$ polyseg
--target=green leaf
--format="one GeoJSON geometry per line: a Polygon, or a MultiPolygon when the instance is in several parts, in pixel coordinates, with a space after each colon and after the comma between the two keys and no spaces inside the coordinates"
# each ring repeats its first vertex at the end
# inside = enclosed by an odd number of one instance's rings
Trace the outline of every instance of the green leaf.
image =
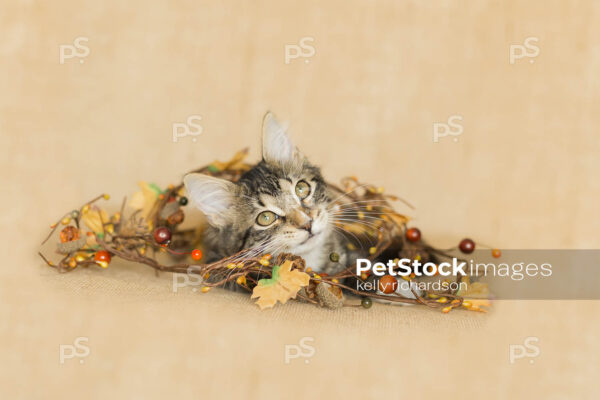
{"type": "Polygon", "coordinates": [[[163,193],[163,192],[158,185],[154,183],[150,183],[148,186],[156,193],[156,197],[157,196],[163,193]]]}
{"type": "Polygon", "coordinates": [[[272,278],[268,278],[262,279],[258,281],[258,284],[264,286],[270,286],[275,284],[279,279],[279,270],[280,266],[273,266],[272,271],[272,278]]]}

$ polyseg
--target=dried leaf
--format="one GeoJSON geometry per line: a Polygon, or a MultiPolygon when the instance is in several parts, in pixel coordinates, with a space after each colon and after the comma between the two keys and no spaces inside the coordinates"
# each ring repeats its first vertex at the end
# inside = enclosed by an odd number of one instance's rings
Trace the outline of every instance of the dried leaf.
{"type": "Polygon", "coordinates": [[[242,168],[242,165],[243,161],[248,154],[248,148],[246,148],[239,151],[237,152],[227,164],[225,168],[228,169],[233,169],[242,168]]]}
{"type": "Polygon", "coordinates": [[[461,283],[466,283],[467,289],[456,293],[464,298],[463,306],[467,309],[471,311],[487,312],[491,306],[490,295],[491,295],[487,284],[482,282],[470,282],[470,277],[462,277],[461,283]]]}
{"type": "Polygon", "coordinates": [[[488,299],[490,296],[490,292],[487,284],[482,282],[471,282],[469,277],[465,276],[461,278],[461,283],[465,283],[468,289],[464,290],[459,290],[456,294],[465,298],[471,298],[488,299]]]}
{"type": "Polygon", "coordinates": [[[143,181],[137,182],[142,191],[134,193],[129,203],[129,206],[136,210],[141,210],[141,216],[145,219],[147,219],[155,204],[159,196],[162,192],[159,187],[155,184],[149,184],[143,181]]]}
{"type": "Polygon", "coordinates": [[[291,270],[293,262],[288,260],[284,262],[281,266],[274,266],[272,272],[272,278],[268,279],[261,279],[253,290],[251,298],[260,298],[255,302],[261,309],[273,307],[278,301],[284,304],[291,298],[295,298],[300,288],[308,285],[310,280],[309,275],[298,270],[291,270]]]}
{"type": "Polygon", "coordinates": [[[229,161],[225,162],[220,161],[216,160],[210,164],[209,169],[210,172],[217,172],[230,169],[234,170],[239,169],[245,170],[247,166],[243,162],[248,153],[248,149],[247,148],[237,152],[229,161]]]}
{"type": "Polygon", "coordinates": [[[396,224],[401,226],[409,222],[410,218],[401,214],[392,211],[388,213],[389,216],[396,224]]]}
{"type": "Polygon", "coordinates": [[[92,209],[84,213],[83,212],[81,219],[90,230],[96,234],[103,233],[104,231],[103,225],[109,222],[109,217],[105,210],[98,209],[92,209]]]}

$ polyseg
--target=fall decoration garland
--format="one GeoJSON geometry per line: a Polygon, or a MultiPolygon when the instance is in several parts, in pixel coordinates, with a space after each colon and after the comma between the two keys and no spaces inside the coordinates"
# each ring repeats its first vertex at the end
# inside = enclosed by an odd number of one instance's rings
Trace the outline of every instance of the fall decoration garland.
{"type": "MultiPolygon", "coordinates": [[[[470,281],[470,277],[460,276],[456,280],[467,284],[467,291],[450,290],[421,293],[411,289],[414,299],[396,293],[397,282],[395,277],[388,275],[381,277],[377,285],[382,289],[370,291],[360,290],[356,282],[371,280],[375,277],[366,273],[357,278],[352,264],[335,275],[314,272],[301,258],[291,254],[279,254],[275,261],[270,254],[249,256],[253,249],[246,249],[216,262],[208,264],[187,262],[187,256],[196,261],[202,261],[202,249],[188,250],[201,242],[202,233],[196,229],[179,229],[185,215],[183,208],[188,204],[182,183],[162,189],[158,185],[140,182],[140,191],[133,196],[128,204],[124,198],[120,211],[110,215],[97,204],[101,199],[109,200],[108,194],[100,195],[80,207],[65,214],[52,226],[49,234],[42,244],[46,243],[62,225],[55,251],[63,257],[56,263],[39,253],[47,265],[62,273],[72,271],[79,267],[98,266],[106,269],[114,257],[147,265],[160,272],[195,274],[201,277],[201,292],[206,293],[213,287],[234,286],[248,291],[261,309],[294,299],[329,308],[346,306],[371,307],[373,299],[410,304],[419,304],[438,309],[445,313],[460,307],[473,311],[485,311],[490,305],[489,294],[484,284],[470,281]],[[161,253],[167,253],[183,262],[166,265],[160,262],[157,255],[161,253]],[[359,304],[346,299],[345,294],[361,296],[359,304]],[[125,218],[127,205],[134,210],[125,218]]],[[[352,250],[365,249],[366,257],[373,261],[384,254],[413,259],[452,258],[448,251],[439,250],[425,243],[418,228],[407,226],[409,218],[394,211],[390,201],[405,201],[393,195],[385,194],[382,188],[362,183],[355,177],[342,179],[341,186],[328,184],[338,195],[335,206],[347,213],[355,213],[356,221],[341,221],[336,224],[348,237],[347,247],[352,250]],[[369,223],[360,223],[366,218],[369,223]]],[[[247,149],[238,152],[229,162],[216,162],[192,171],[235,181],[252,166],[244,161],[247,154],[247,149]]],[[[468,255],[475,249],[475,242],[464,238],[457,248],[468,255]]],[[[339,262],[339,254],[330,253],[331,262],[339,262]]],[[[500,258],[500,250],[492,249],[492,255],[500,258]]],[[[410,281],[414,276],[404,278],[410,281]]]]}

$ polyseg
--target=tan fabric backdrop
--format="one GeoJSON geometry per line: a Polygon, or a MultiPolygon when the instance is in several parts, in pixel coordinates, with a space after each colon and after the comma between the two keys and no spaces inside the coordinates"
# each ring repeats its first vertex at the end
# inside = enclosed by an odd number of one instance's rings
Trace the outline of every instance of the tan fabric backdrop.
{"type": "Polygon", "coordinates": [[[268,108],[288,122],[297,145],[333,180],[353,173],[411,201],[417,209],[398,208],[411,216],[430,241],[445,248],[467,235],[501,248],[598,248],[600,141],[600,3],[591,1],[269,1],[247,2],[213,1],[25,1],[4,2],[0,7],[0,111],[2,195],[2,264],[0,282],[1,349],[0,390],[3,398],[181,398],[387,397],[506,398],[597,398],[600,305],[596,302],[500,302],[489,316],[458,311],[447,315],[425,309],[377,305],[370,309],[319,310],[297,303],[262,312],[238,295],[219,291],[204,295],[190,291],[172,293],[170,275],[157,276],[143,267],[114,262],[107,270],[84,270],[61,276],[44,266],[35,253],[50,224],[63,212],[102,192],[110,192],[114,209],[142,178],[164,185],[178,180],[185,171],[250,145],[253,159],[258,157],[260,119],[268,108]],[[509,363],[509,345],[523,344],[526,337],[538,337],[539,357],[509,363]],[[298,345],[302,337],[313,337],[314,357],[284,362],[285,345],[298,345]],[[73,345],[78,337],[87,338],[88,357],[59,361],[59,345],[73,345]],[[200,115],[201,135],[173,139],[173,125],[200,115]],[[434,123],[458,123],[453,133],[434,142],[434,123]]]}

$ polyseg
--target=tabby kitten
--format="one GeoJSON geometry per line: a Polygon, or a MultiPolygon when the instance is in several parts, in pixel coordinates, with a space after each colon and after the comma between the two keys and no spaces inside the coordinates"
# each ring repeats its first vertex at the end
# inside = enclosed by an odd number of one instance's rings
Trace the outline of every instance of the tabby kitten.
{"type": "Polygon", "coordinates": [[[277,121],[271,113],[267,113],[263,120],[262,135],[262,160],[234,183],[202,174],[192,173],[185,176],[184,183],[191,201],[206,215],[209,225],[205,234],[206,262],[212,262],[235,253],[243,249],[253,249],[252,255],[269,253],[275,256],[281,252],[291,253],[303,257],[307,265],[316,271],[332,274],[344,268],[347,258],[340,237],[333,228],[334,214],[328,187],[317,167],[313,165],[302,155],[289,138],[284,127],[277,121]],[[340,255],[340,262],[331,262],[329,256],[333,251],[340,255]]]}

